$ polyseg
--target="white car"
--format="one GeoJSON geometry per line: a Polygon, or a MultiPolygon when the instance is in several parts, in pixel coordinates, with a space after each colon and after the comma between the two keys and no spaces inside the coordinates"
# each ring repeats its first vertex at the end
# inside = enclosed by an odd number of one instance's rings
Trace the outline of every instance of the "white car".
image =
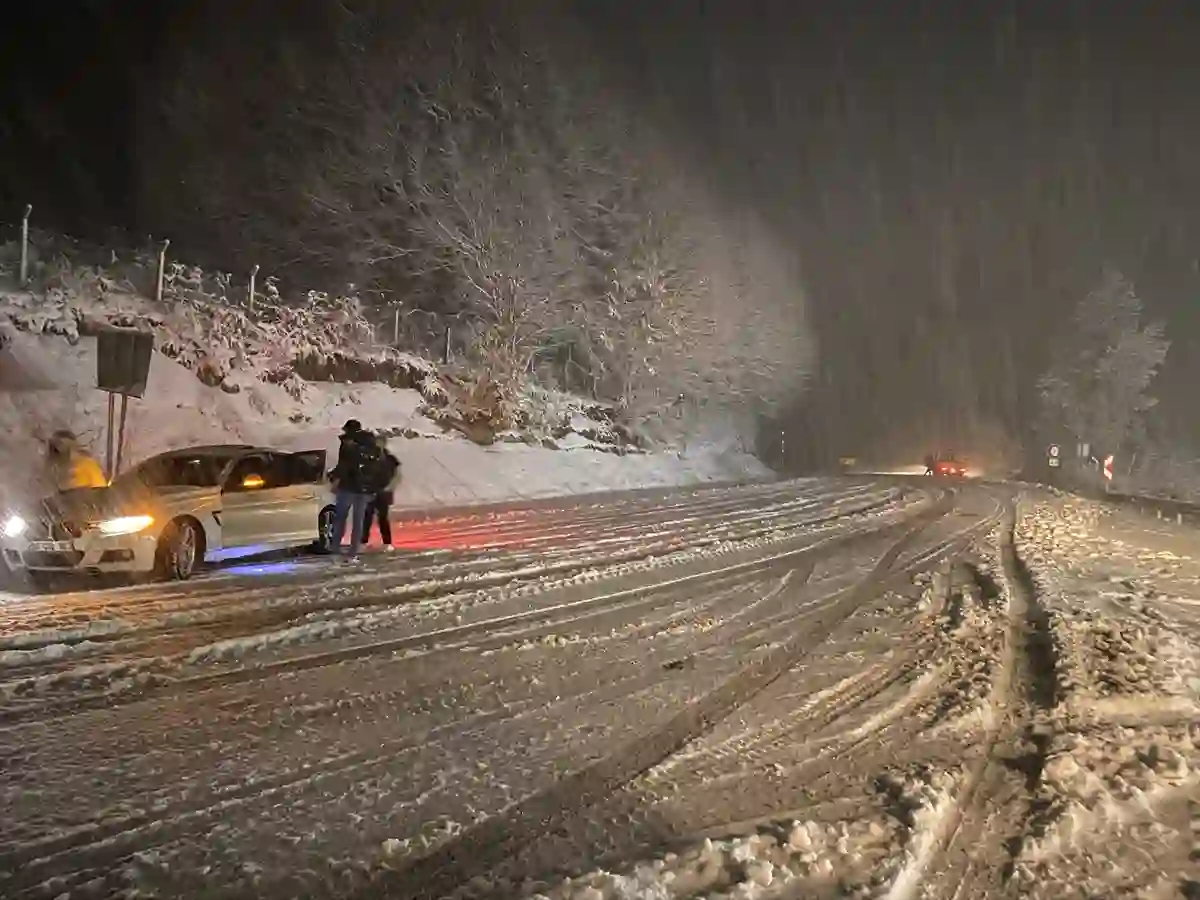
{"type": "Polygon", "coordinates": [[[9,569],[26,572],[36,580],[53,574],[152,573],[166,579],[187,580],[203,562],[215,562],[280,549],[311,545],[327,549],[332,542],[333,502],[325,471],[326,451],[285,452],[245,445],[221,445],[173,451],[149,458],[105,487],[65,492],[43,502],[36,511],[11,511],[0,526],[0,546],[9,569]]]}

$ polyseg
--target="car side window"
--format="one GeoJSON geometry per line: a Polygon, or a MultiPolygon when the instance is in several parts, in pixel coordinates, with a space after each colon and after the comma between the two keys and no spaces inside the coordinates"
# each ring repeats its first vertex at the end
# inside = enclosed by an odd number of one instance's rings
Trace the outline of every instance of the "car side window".
{"type": "Polygon", "coordinates": [[[243,458],[235,464],[226,480],[223,490],[230,493],[248,493],[277,486],[269,460],[265,456],[256,455],[243,458]]]}
{"type": "Polygon", "coordinates": [[[280,453],[272,453],[267,456],[267,472],[266,479],[270,487],[282,487],[291,486],[297,483],[297,479],[290,462],[289,455],[280,453]]]}
{"type": "Polygon", "coordinates": [[[279,455],[280,464],[286,473],[287,484],[305,484],[322,483],[325,479],[325,453],[321,451],[308,451],[279,455]]]}

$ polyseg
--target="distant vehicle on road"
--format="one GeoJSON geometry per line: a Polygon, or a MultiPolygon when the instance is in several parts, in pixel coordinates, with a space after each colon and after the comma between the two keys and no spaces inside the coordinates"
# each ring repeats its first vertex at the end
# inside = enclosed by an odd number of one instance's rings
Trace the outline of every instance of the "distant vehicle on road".
{"type": "Polygon", "coordinates": [[[933,474],[940,477],[965,477],[967,470],[965,464],[956,459],[952,453],[942,453],[935,458],[933,464],[933,474]]]}
{"type": "Polygon", "coordinates": [[[325,469],[326,451],[285,452],[248,445],[219,445],[171,451],[148,459],[106,487],[66,491],[24,509],[9,510],[0,526],[0,547],[8,567],[38,581],[57,574],[151,573],[166,580],[186,580],[203,564],[281,549],[311,545],[326,550],[332,543],[333,504],[325,469]]]}

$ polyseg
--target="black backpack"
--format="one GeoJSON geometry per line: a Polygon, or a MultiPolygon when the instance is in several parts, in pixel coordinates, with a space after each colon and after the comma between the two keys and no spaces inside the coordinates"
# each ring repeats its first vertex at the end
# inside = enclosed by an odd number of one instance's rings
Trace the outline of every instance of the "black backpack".
{"type": "Polygon", "coordinates": [[[368,492],[373,490],[372,483],[376,478],[384,453],[370,433],[364,432],[355,436],[347,448],[350,452],[343,475],[347,488],[368,492]]]}

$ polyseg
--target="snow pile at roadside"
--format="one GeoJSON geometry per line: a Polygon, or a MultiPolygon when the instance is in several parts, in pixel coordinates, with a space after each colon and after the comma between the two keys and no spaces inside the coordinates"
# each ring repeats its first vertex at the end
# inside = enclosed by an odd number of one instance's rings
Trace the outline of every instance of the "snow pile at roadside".
{"type": "Polygon", "coordinates": [[[1017,882],[1044,897],[1110,894],[1121,866],[1114,865],[1113,840],[1128,846],[1167,845],[1187,838],[1163,820],[1170,804],[1200,784],[1200,724],[1194,723],[1138,729],[1119,727],[1107,731],[1069,732],[1056,736],[1048,755],[1039,788],[1039,803],[1042,808],[1034,838],[1026,841],[1015,863],[1017,882]]]}
{"type": "Polygon", "coordinates": [[[1036,587],[1049,608],[1051,633],[1057,658],[1057,690],[1065,707],[1073,714],[1084,716],[1125,714],[1136,717],[1172,710],[1200,715],[1200,641],[1169,620],[1157,600],[1163,596],[1154,581],[1175,568],[1163,555],[1128,549],[1097,534],[1095,528],[1103,513],[1094,503],[1068,499],[1054,504],[1037,503],[1023,516],[1016,532],[1019,552],[1029,565],[1036,587]]]}
{"type": "Polygon", "coordinates": [[[1137,548],[1099,532],[1107,512],[1096,504],[1074,498],[1031,504],[1017,525],[1017,547],[1048,610],[1056,660],[1057,687],[1056,728],[1043,754],[1045,760],[1035,797],[1037,813],[1014,860],[1014,878],[1025,896],[1048,899],[1069,896],[1173,896],[1174,881],[1150,865],[1168,848],[1186,846],[1189,840],[1187,802],[1200,784],[1200,638],[1193,625],[1168,613],[1163,578],[1179,583],[1198,574],[1190,561],[1166,552],[1137,548]]]}
{"type": "Polygon", "coordinates": [[[519,892],[532,900],[624,900],[631,897],[652,900],[752,900],[771,897],[806,896],[805,891],[839,891],[839,896],[901,896],[911,875],[927,864],[949,804],[954,774],[921,768],[913,771],[884,773],[877,786],[888,802],[888,813],[866,818],[828,822],[794,820],[766,825],[752,834],[719,840],[707,839],[616,872],[600,869],[553,884],[525,884],[519,892]]]}
{"type": "Polygon", "coordinates": [[[889,855],[896,844],[899,823],[883,820],[842,822],[831,824],[796,821],[725,841],[707,839],[678,853],[669,853],[619,873],[600,869],[555,885],[528,886],[532,900],[615,900],[619,898],[653,898],[657,900],[682,900],[686,898],[709,898],[713,900],[752,900],[759,897],[777,896],[800,885],[835,884],[840,871],[851,868],[858,870],[889,855]]]}

